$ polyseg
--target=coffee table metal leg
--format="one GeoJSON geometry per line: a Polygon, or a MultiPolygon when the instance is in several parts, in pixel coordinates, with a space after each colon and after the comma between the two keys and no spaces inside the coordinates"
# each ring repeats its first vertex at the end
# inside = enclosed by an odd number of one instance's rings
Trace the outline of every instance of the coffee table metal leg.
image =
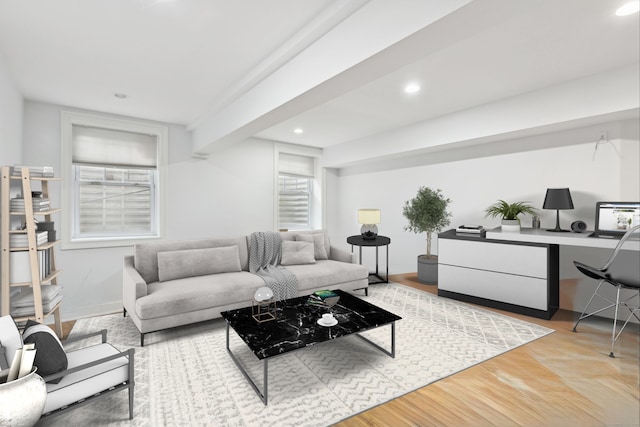
{"type": "Polygon", "coordinates": [[[386,354],[395,359],[395,322],[391,322],[391,352],[376,343],[363,336],[358,333],[354,334],[371,345],[386,354]]]}
{"type": "Polygon", "coordinates": [[[263,376],[264,392],[261,392],[258,387],[255,383],[251,378],[239,359],[236,358],[236,357],[230,349],[230,338],[229,334],[230,326],[227,320],[226,331],[226,346],[228,353],[236,365],[252,387],[256,393],[260,398],[263,402],[265,406],[268,404],[268,359],[263,359],[263,376]]]}

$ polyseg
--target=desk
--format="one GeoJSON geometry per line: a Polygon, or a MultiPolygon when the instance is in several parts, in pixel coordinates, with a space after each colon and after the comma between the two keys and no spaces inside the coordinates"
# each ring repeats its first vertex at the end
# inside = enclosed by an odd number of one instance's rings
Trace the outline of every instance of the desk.
{"type": "MultiPolygon", "coordinates": [[[[593,232],[589,231],[582,233],[564,232],[550,232],[543,229],[522,228],[520,233],[506,233],[501,231],[499,227],[491,230],[487,230],[486,237],[488,239],[502,240],[516,242],[539,243],[572,246],[615,249],[620,239],[598,237],[600,238],[588,237],[593,232]]],[[[631,238],[623,244],[622,250],[629,250],[640,251],[640,240],[631,238]]]]}
{"type": "MultiPolygon", "coordinates": [[[[347,243],[351,245],[351,250],[353,253],[353,245],[359,246],[359,263],[362,264],[362,247],[376,247],[376,262],[375,273],[369,273],[369,284],[388,283],[388,266],[389,262],[388,247],[390,243],[390,237],[377,235],[375,239],[365,239],[360,235],[355,235],[347,238],[347,243]],[[386,275],[383,279],[379,274],[378,259],[378,249],[381,245],[386,247],[386,275]]],[[[366,294],[368,295],[368,290],[366,294]]]]}
{"type": "MultiPolygon", "coordinates": [[[[523,228],[520,233],[503,233],[500,229],[488,230],[485,236],[458,234],[453,229],[439,234],[438,247],[439,264],[438,295],[536,317],[550,319],[559,307],[559,284],[560,246],[570,246],[613,250],[620,240],[588,237],[588,233],[557,233],[544,230],[523,228]]],[[[630,251],[640,251],[640,240],[627,240],[622,249],[630,251]]]]}

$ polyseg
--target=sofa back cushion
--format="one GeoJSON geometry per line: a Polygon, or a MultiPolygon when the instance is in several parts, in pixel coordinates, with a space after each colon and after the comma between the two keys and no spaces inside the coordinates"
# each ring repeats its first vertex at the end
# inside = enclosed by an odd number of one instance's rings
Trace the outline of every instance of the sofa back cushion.
{"type": "Polygon", "coordinates": [[[324,259],[331,258],[330,251],[330,243],[328,234],[323,230],[302,230],[298,231],[294,231],[280,232],[282,240],[289,241],[300,241],[301,239],[295,237],[305,235],[313,235],[322,234],[324,241],[324,247],[327,258],[322,258],[324,259]]]}
{"type": "Polygon", "coordinates": [[[143,243],[134,246],[134,266],[140,274],[147,284],[159,281],[158,266],[158,252],[178,251],[193,249],[213,248],[233,246],[237,246],[239,255],[241,269],[248,272],[248,245],[246,236],[240,237],[222,238],[165,242],[143,243]]]}
{"type": "Polygon", "coordinates": [[[191,277],[222,273],[237,272],[241,271],[239,253],[237,245],[214,248],[190,249],[185,250],[158,252],[158,275],[161,282],[191,277]]]}
{"type": "Polygon", "coordinates": [[[281,265],[287,266],[288,265],[315,264],[316,260],[314,253],[314,248],[313,243],[302,241],[283,241],[281,247],[281,265]]]}

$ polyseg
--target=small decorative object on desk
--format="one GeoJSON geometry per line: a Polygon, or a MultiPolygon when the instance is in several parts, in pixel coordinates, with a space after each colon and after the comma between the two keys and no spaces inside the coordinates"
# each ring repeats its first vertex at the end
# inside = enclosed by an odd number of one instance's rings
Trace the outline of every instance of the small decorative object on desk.
{"type": "Polygon", "coordinates": [[[456,233],[480,234],[484,234],[485,232],[483,226],[479,225],[461,225],[456,228],[456,233]]]}
{"type": "Polygon", "coordinates": [[[308,304],[321,306],[326,307],[333,307],[340,300],[340,296],[334,292],[330,290],[319,290],[310,295],[307,301],[308,304]]]}
{"type": "Polygon", "coordinates": [[[276,319],[275,313],[276,311],[276,303],[273,297],[273,291],[267,287],[261,287],[255,292],[252,305],[252,316],[258,323],[262,323],[268,321],[276,319]]]}

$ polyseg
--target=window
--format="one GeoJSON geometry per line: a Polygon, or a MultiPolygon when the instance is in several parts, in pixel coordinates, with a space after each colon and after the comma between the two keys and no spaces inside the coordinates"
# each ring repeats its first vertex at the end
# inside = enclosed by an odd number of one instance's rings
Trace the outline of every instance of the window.
{"type": "Polygon", "coordinates": [[[74,209],[72,240],[78,238],[116,236],[124,237],[135,236],[157,236],[155,216],[155,170],[115,168],[74,164],[74,201],[77,205],[74,209]]]}
{"type": "Polygon", "coordinates": [[[312,228],[313,220],[313,195],[315,171],[315,161],[313,157],[283,153],[278,153],[278,211],[277,216],[278,220],[277,229],[307,229],[312,228]]]}
{"type": "Polygon", "coordinates": [[[313,182],[311,178],[290,176],[281,174],[279,176],[279,219],[278,228],[295,229],[305,229],[310,228],[311,220],[311,191],[313,182]]]}
{"type": "Polygon", "coordinates": [[[140,123],[63,112],[63,153],[65,162],[64,173],[65,187],[69,191],[63,192],[64,206],[69,210],[63,214],[63,248],[84,247],[119,246],[132,244],[141,239],[161,237],[162,213],[161,207],[162,173],[165,157],[167,128],[140,123]]]}

